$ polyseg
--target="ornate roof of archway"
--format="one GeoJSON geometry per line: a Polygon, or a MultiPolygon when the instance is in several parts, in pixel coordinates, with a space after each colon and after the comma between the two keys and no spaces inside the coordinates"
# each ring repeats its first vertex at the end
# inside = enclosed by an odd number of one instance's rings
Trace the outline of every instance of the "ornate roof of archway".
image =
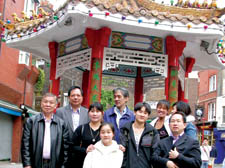
{"type": "Polygon", "coordinates": [[[73,37],[83,34],[87,27],[91,27],[95,29],[105,26],[111,27],[112,31],[116,31],[136,34],[140,34],[144,36],[157,36],[163,38],[169,35],[172,35],[179,40],[183,40],[187,42],[187,45],[183,53],[184,57],[191,57],[196,58],[196,70],[204,68],[217,68],[221,67],[218,60],[211,56],[201,49],[201,45],[203,41],[208,42],[208,51],[213,54],[217,47],[218,42],[224,34],[224,30],[223,25],[220,19],[225,13],[225,9],[218,8],[216,4],[216,0],[212,0],[209,4],[207,0],[200,4],[199,5],[198,0],[192,3],[187,0],[178,0],[178,4],[172,4],[173,0],[171,0],[171,5],[157,3],[151,0],[67,0],[61,7],[52,13],[47,12],[40,7],[37,13],[32,10],[32,17],[27,17],[26,13],[18,14],[13,14],[13,21],[8,20],[0,22],[6,29],[2,39],[7,42],[8,46],[32,53],[49,61],[48,42],[52,41],[61,42],[73,37]]]}
{"type": "Polygon", "coordinates": [[[148,19],[154,18],[160,20],[158,21],[168,20],[171,22],[180,22],[184,24],[191,23],[197,24],[204,23],[208,25],[215,24],[221,24],[221,21],[218,19],[225,13],[225,9],[218,9],[215,0],[212,1],[211,4],[208,4],[207,0],[200,4],[197,0],[195,2],[191,3],[187,0],[184,3],[183,0],[178,0],[177,4],[166,5],[157,3],[151,0],[67,0],[61,7],[52,14],[47,13],[40,7],[38,14],[33,11],[31,18],[27,17],[25,13],[22,13],[22,18],[18,17],[16,13],[12,14],[14,22],[7,21],[5,22],[1,21],[0,24],[4,25],[9,31],[9,35],[15,34],[22,33],[29,31],[56,18],[59,12],[66,8],[70,2],[76,5],[76,3],[83,3],[89,8],[97,7],[101,11],[108,11],[114,14],[119,13],[125,16],[131,15],[135,17],[144,17],[148,19]]]}

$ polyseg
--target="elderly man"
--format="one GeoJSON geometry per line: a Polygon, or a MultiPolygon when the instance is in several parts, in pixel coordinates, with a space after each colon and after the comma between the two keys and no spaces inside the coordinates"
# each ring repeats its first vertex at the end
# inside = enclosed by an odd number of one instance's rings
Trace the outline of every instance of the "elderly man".
{"type": "Polygon", "coordinates": [[[111,108],[105,111],[104,116],[104,120],[105,122],[109,122],[113,124],[115,129],[115,139],[119,144],[120,139],[119,136],[120,132],[120,128],[126,123],[129,122],[134,121],[135,117],[134,116],[134,112],[129,109],[126,104],[128,102],[129,96],[129,92],[124,88],[115,88],[113,91],[115,105],[111,108]]]}
{"type": "Polygon", "coordinates": [[[68,137],[68,129],[64,121],[55,115],[53,113],[57,105],[57,100],[56,96],[50,93],[46,93],[42,98],[41,105],[42,113],[28,118],[24,126],[23,134],[22,139],[21,153],[23,166],[25,168],[61,168],[66,167],[68,156],[67,158],[68,152],[68,143],[67,145],[68,137]]]}
{"type": "Polygon", "coordinates": [[[152,160],[154,161],[154,167],[159,168],[200,168],[201,164],[201,156],[200,147],[198,141],[191,138],[184,133],[184,130],[186,126],[186,118],[184,113],[182,112],[177,112],[172,114],[169,120],[169,124],[172,134],[173,135],[161,140],[157,148],[154,152],[152,160]]]}

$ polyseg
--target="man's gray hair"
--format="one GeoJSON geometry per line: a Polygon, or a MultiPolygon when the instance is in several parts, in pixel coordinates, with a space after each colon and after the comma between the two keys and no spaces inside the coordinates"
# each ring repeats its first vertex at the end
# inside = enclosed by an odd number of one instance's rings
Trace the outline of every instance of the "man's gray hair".
{"type": "Polygon", "coordinates": [[[57,104],[58,100],[57,102],[57,96],[54,94],[49,92],[47,93],[46,93],[43,95],[42,100],[47,97],[54,97],[56,101],[57,104]]]}
{"type": "Polygon", "coordinates": [[[129,97],[129,93],[127,89],[126,88],[122,88],[118,87],[118,88],[113,89],[113,94],[114,94],[118,91],[120,91],[124,97],[129,97]]]}

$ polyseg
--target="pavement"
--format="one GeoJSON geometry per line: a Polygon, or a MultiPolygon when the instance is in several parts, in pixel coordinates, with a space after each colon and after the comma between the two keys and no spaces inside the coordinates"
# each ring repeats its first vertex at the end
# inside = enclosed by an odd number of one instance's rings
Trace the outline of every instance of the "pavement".
{"type": "MultiPolygon", "coordinates": [[[[0,161],[0,168],[23,168],[21,163],[12,163],[8,161],[0,161]]],[[[222,164],[215,164],[213,168],[222,168],[222,164]]]]}
{"type": "Polygon", "coordinates": [[[0,168],[23,168],[21,163],[12,163],[8,161],[0,161],[0,168]]]}

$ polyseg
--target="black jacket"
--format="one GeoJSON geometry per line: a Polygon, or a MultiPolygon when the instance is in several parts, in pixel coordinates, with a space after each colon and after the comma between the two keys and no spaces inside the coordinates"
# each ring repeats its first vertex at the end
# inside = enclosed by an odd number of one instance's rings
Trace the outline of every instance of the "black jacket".
{"type": "Polygon", "coordinates": [[[154,167],[159,168],[167,168],[166,163],[167,165],[167,161],[171,160],[172,161],[180,168],[200,168],[201,166],[202,161],[201,160],[201,155],[199,143],[198,141],[188,136],[184,133],[173,145],[173,139],[171,136],[161,140],[159,143],[159,144],[153,155],[154,165],[155,163],[154,167]],[[176,149],[179,153],[178,157],[175,159],[169,159],[169,153],[172,148],[174,150],[175,146],[176,148],[176,149]]]}
{"type": "Polygon", "coordinates": [[[121,135],[120,140],[121,138],[121,143],[126,149],[126,150],[124,154],[124,158],[122,168],[151,168],[152,163],[151,159],[153,152],[157,146],[159,139],[159,135],[157,131],[154,127],[147,123],[145,124],[145,128],[141,136],[139,144],[138,151],[136,146],[133,129],[132,128],[132,124],[135,122],[130,122],[132,123],[126,123],[121,129],[121,135]]]}
{"type": "MultiPolygon", "coordinates": [[[[44,137],[45,123],[43,114],[42,113],[27,119],[26,123],[25,123],[23,132],[21,149],[22,161],[24,167],[27,166],[32,166],[32,168],[42,168],[43,145],[44,137]]],[[[51,154],[50,158],[51,162],[51,168],[62,168],[66,167],[68,156],[67,158],[68,152],[68,143],[67,145],[68,137],[68,129],[63,120],[58,117],[54,114],[53,117],[50,128],[51,132],[51,154]]]]}

